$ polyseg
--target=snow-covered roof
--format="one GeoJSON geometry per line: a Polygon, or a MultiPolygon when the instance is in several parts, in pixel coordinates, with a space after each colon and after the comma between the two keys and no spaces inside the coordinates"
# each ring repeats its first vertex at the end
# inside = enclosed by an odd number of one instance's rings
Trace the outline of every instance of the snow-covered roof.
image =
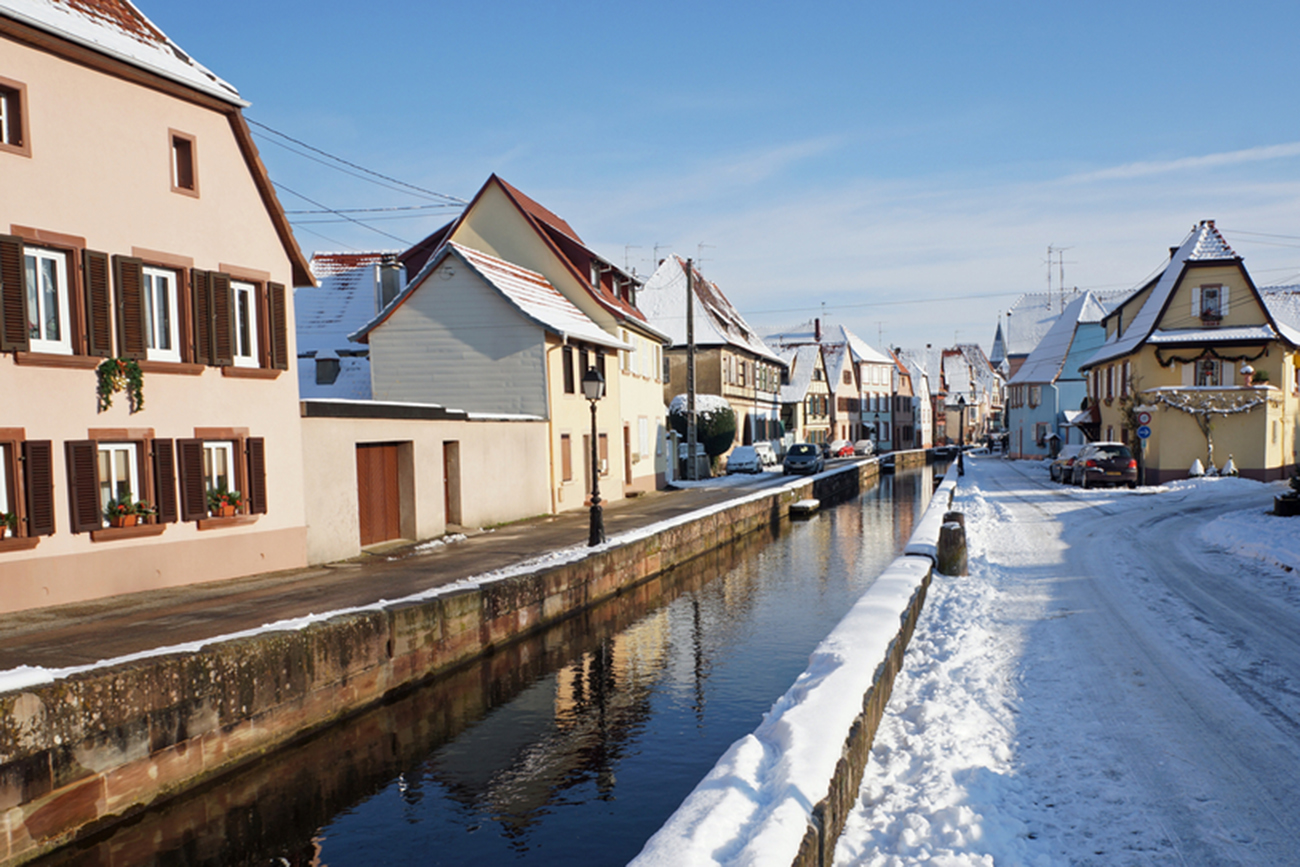
{"type": "Polygon", "coordinates": [[[1099,323],[1106,313],[1105,309],[1090,292],[1085,292],[1070,302],[1044,337],[1011,379],[1009,384],[1041,383],[1053,383],[1059,375],[1072,345],[1079,325],[1099,323]]]}
{"type": "Polygon", "coordinates": [[[377,268],[388,253],[316,253],[310,261],[310,268],[318,286],[296,287],[294,291],[295,317],[298,351],[300,356],[315,351],[347,349],[350,344],[348,336],[369,321],[377,312],[377,268]]]}
{"type": "Polygon", "coordinates": [[[1199,328],[1189,329],[1157,329],[1145,341],[1150,344],[1229,343],[1276,339],[1277,334],[1270,325],[1265,324],[1257,326],[1243,326],[1208,329],[1199,328]]]}
{"type": "MultiPolygon", "coordinates": [[[[723,397],[717,395],[697,393],[695,397],[695,410],[698,418],[707,418],[720,409],[732,409],[730,403],[723,397]]],[[[673,397],[669,405],[669,415],[679,415],[685,413],[687,406],[687,395],[680,394],[673,397]]]]}
{"type": "Polygon", "coordinates": [[[893,359],[874,348],[844,326],[837,326],[843,341],[847,344],[855,360],[859,362],[893,364],[893,359]]]}
{"type": "Polygon", "coordinates": [[[808,392],[821,350],[820,346],[814,343],[788,347],[778,350],[777,354],[789,367],[788,383],[782,385],[779,400],[783,403],[794,403],[801,402],[808,392]]]}
{"type": "Polygon", "coordinates": [[[235,87],[217,76],[184,52],[128,0],[1,0],[0,15],[89,48],[101,54],[151,72],[237,106],[246,106],[235,87]]]}
{"type": "Polygon", "coordinates": [[[827,378],[833,392],[842,380],[842,373],[851,358],[845,343],[824,343],[822,347],[823,359],[826,371],[827,378]]]}
{"type": "Polygon", "coordinates": [[[1294,344],[1300,345],[1300,285],[1280,285],[1282,286],[1261,287],[1260,292],[1261,298],[1273,319],[1282,336],[1294,344]]]}
{"type": "Polygon", "coordinates": [[[314,357],[320,359],[335,357],[339,363],[339,372],[333,383],[321,384],[316,382],[316,363],[315,359],[299,357],[298,365],[299,397],[303,399],[342,399],[369,401],[372,396],[369,356],[339,356],[335,353],[327,350],[314,357]]]}
{"type": "MultiPolygon", "coordinates": [[[[694,338],[697,346],[727,345],[738,348],[773,362],[781,363],[780,357],[772,351],[715,284],[705,280],[697,267],[694,276],[694,338]]],[[[637,305],[651,325],[670,337],[674,346],[686,345],[685,307],[687,290],[686,262],[676,255],[671,255],[663,261],[637,294],[637,305]]]]}
{"type": "Polygon", "coordinates": [[[498,291],[525,316],[566,341],[572,339],[620,350],[633,348],[603,330],[549,283],[543,275],[454,242],[447,242],[441,253],[429,259],[421,271],[389,305],[362,328],[349,336],[354,340],[364,340],[373,329],[381,324],[416,291],[449,256],[455,255],[486,283],[498,291]]]}
{"type": "Polygon", "coordinates": [[[1189,262],[1233,260],[1239,259],[1216,229],[1213,221],[1202,221],[1190,231],[1181,244],[1173,252],[1168,263],[1155,281],[1146,299],[1123,334],[1111,337],[1084,365],[1091,366],[1131,353],[1152,334],[1167,303],[1183,272],[1185,264],[1189,262]]]}
{"type": "MultiPolygon", "coordinates": [[[[1011,356],[1027,357],[1042,341],[1065,309],[1062,304],[1067,306],[1082,295],[1076,290],[1063,295],[1058,292],[1027,293],[1019,298],[1008,312],[1005,330],[1000,322],[994,340],[993,351],[989,358],[992,365],[997,366],[1011,356]]],[[[1105,313],[1109,313],[1123,300],[1133,293],[1129,290],[1104,292],[1087,292],[1105,313]]]]}

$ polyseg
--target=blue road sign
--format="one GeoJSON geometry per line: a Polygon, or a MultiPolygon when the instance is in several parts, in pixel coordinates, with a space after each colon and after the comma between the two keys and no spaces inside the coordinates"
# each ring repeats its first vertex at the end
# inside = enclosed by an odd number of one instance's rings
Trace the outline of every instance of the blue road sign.
{"type": "Polygon", "coordinates": [[[1151,428],[1147,425],[1142,425],[1137,428],[1137,434],[1139,438],[1146,439],[1150,437],[1151,433],[1151,428]]]}

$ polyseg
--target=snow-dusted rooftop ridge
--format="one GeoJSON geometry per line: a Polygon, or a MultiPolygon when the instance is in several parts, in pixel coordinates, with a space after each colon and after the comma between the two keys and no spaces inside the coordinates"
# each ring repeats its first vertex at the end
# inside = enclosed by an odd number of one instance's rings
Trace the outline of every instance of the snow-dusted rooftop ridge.
{"type": "Polygon", "coordinates": [[[805,398],[812,380],[813,372],[822,349],[818,344],[803,344],[796,346],[789,346],[778,350],[778,354],[789,368],[789,382],[781,387],[779,399],[782,403],[799,403],[805,398]]]}
{"type": "Polygon", "coordinates": [[[874,348],[848,329],[842,325],[836,327],[842,336],[842,340],[848,345],[856,361],[860,362],[893,364],[894,360],[884,353],[874,348]]]}
{"type": "Polygon", "coordinates": [[[311,257],[310,268],[319,285],[298,287],[294,289],[295,321],[299,356],[314,351],[356,349],[347,337],[377,314],[377,266],[384,256],[380,253],[318,254],[311,257]]]}
{"type": "Polygon", "coordinates": [[[1300,285],[1281,285],[1260,288],[1260,296],[1277,326],[1282,336],[1294,344],[1300,345],[1300,285]]]}
{"type": "Polygon", "coordinates": [[[429,259],[416,277],[381,311],[361,328],[349,335],[350,339],[361,339],[381,323],[414,292],[418,290],[448,257],[454,255],[486,283],[498,291],[526,317],[565,340],[575,339],[614,349],[631,349],[629,345],[606,332],[549,283],[543,275],[454,242],[447,242],[439,253],[429,259]]]}
{"type": "Polygon", "coordinates": [[[1032,352],[1008,384],[1051,383],[1059,376],[1079,326],[1085,324],[1098,324],[1107,312],[1089,291],[1084,293],[1070,302],[1040,343],[1032,352]]]}
{"type": "MultiPolygon", "coordinates": [[[[1000,323],[995,337],[993,354],[989,363],[996,364],[1009,356],[1027,356],[1040,343],[1065,308],[1061,307],[1062,295],[1058,292],[1025,293],[1014,303],[1008,313],[1005,328],[1000,323]],[[996,358],[1000,347],[1003,359],[996,358]],[[998,337],[1002,337],[1002,346],[998,346],[998,337]]],[[[1106,292],[1090,292],[1104,316],[1132,293],[1131,289],[1106,292]]],[[[1070,300],[1079,297],[1079,292],[1069,292],[1065,297],[1070,300]]]]}
{"type": "Polygon", "coordinates": [[[1182,274],[1186,263],[1192,261],[1215,261],[1238,258],[1217,230],[1212,220],[1206,220],[1194,227],[1175,250],[1146,299],[1123,334],[1109,339],[1084,365],[1090,366],[1131,353],[1151,335],[1168,300],[1182,274]]]}
{"type": "Polygon", "coordinates": [[[842,381],[842,374],[850,359],[850,354],[845,343],[823,343],[822,348],[823,360],[829,385],[833,393],[842,381]]]}
{"type": "MultiPolygon", "coordinates": [[[[774,353],[731,303],[716,284],[703,278],[699,268],[694,268],[695,276],[694,319],[695,341],[698,346],[727,345],[736,347],[774,362],[780,362],[779,356],[774,353]]],[[[637,293],[637,305],[651,325],[670,337],[674,346],[686,345],[685,309],[687,286],[685,261],[674,254],[665,258],[637,293]]]]}
{"type": "Polygon", "coordinates": [[[240,107],[248,106],[235,88],[189,56],[128,0],[0,0],[0,15],[15,20],[98,52],[104,55],[151,72],[240,107]]]}

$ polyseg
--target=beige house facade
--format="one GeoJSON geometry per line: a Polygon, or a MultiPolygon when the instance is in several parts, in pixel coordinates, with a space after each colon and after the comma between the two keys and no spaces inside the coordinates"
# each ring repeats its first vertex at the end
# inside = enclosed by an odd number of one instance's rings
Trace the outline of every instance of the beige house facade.
{"type": "Polygon", "coordinates": [[[1296,466],[1296,424],[1300,403],[1296,388],[1300,337],[1283,298],[1256,287],[1241,260],[1210,221],[1203,221],[1174,249],[1164,270],[1105,316],[1106,342],[1083,366],[1098,439],[1123,441],[1140,449],[1139,427],[1148,427],[1144,457],[1148,484],[1186,477],[1195,461],[1208,471],[1222,470],[1229,460],[1242,475],[1266,481],[1287,477],[1296,466]]]}
{"type": "MultiPolygon", "coordinates": [[[[613,361],[603,361],[608,392],[597,409],[605,444],[599,460],[606,468],[611,485],[602,489],[602,499],[650,491],[665,484],[666,458],[661,431],[666,430],[666,409],[663,397],[662,351],[669,338],[649,323],[636,304],[640,281],[590,250],[567,222],[493,174],[458,218],[402,255],[408,273],[417,274],[449,241],[541,275],[553,288],[607,336],[600,354],[590,349],[590,360],[609,357],[607,348],[620,353],[613,361]]],[[[557,508],[571,508],[573,493],[564,485],[562,468],[552,467],[557,508]]],[[[570,404],[580,413],[587,404],[568,395],[554,411],[568,414],[570,404]]],[[[570,438],[578,436],[577,427],[564,422],[570,438]]],[[[557,440],[566,435],[556,426],[552,437],[557,440]]],[[[574,374],[579,382],[585,370],[577,369],[574,374]]]]}
{"type": "Polygon", "coordinates": [[[89,16],[64,3],[0,6],[0,88],[4,127],[0,142],[0,377],[0,511],[9,517],[0,540],[0,610],[16,610],[301,566],[306,562],[302,451],[297,414],[291,295],[284,287],[311,280],[240,112],[244,104],[235,89],[186,56],[129,3],[85,0],[89,16]],[[97,403],[98,367],[110,358],[114,369],[142,381],[143,404],[110,391],[111,407],[97,403]],[[131,526],[109,527],[105,506],[128,497],[153,509],[131,526]],[[242,494],[232,514],[223,515],[207,494],[218,489],[242,494]]]}

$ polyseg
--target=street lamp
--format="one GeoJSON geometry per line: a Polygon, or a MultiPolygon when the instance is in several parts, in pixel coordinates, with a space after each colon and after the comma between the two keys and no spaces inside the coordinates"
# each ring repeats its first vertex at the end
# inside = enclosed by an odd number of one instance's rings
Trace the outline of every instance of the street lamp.
{"type": "Polygon", "coordinates": [[[964,475],[964,414],[966,406],[966,401],[963,395],[959,395],[957,403],[959,408],[959,438],[958,469],[959,475],[964,475]]]}
{"type": "Polygon", "coordinates": [[[597,402],[605,395],[605,381],[603,375],[593,366],[587,370],[582,379],[581,386],[584,397],[589,400],[591,411],[591,451],[592,487],[590,519],[589,546],[596,546],[605,542],[605,535],[598,479],[600,473],[597,426],[597,402]]]}

